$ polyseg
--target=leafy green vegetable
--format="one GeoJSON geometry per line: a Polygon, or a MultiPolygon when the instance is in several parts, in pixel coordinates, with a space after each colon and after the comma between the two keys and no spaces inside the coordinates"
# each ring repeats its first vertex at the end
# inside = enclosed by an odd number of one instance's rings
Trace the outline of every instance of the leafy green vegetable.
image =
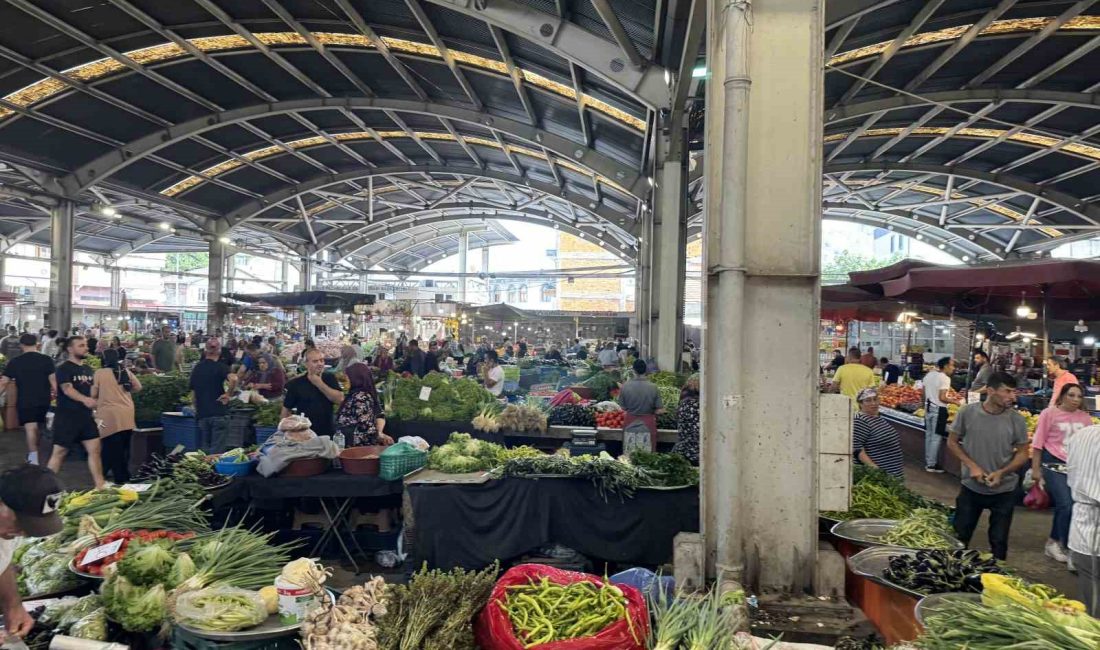
{"type": "Polygon", "coordinates": [[[429,453],[427,468],[444,472],[457,474],[488,470],[495,466],[502,447],[493,443],[472,438],[469,434],[453,432],[445,444],[432,449],[429,453]]]}
{"type": "Polygon", "coordinates": [[[172,373],[164,375],[147,375],[142,377],[142,390],[133,395],[136,421],[145,422],[159,421],[161,413],[175,411],[180,403],[183,396],[189,393],[189,378],[177,373],[172,373]]]}
{"type": "Polygon", "coordinates": [[[422,378],[398,378],[394,375],[386,382],[384,400],[387,416],[401,420],[458,421],[470,421],[481,409],[484,404],[494,400],[493,396],[473,379],[453,379],[444,374],[433,372],[422,378]],[[420,400],[422,387],[432,388],[428,400],[420,400]]]}
{"type": "Polygon", "coordinates": [[[277,426],[281,418],[282,400],[269,400],[269,401],[256,407],[254,415],[255,424],[258,426],[272,427],[277,426]]]}
{"type": "Polygon", "coordinates": [[[169,573],[167,579],[167,583],[173,588],[195,575],[197,569],[190,555],[186,553],[182,553],[177,556],[169,573]]]}
{"type": "Polygon", "coordinates": [[[68,636],[95,641],[107,641],[107,618],[104,608],[99,608],[74,623],[68,631],[68,636]]]}
{"type": "Polygon", "coordinates": [[[108,616],[122,626],[125,630],[133,632],[148,632],[159,628],[167,617],[167,593],[161,583],[150,587],[135,586],[119,572],[104,582],[102,593],[108,616]]]}
{"type": "Polygon", "coordinates": [[[104,607],[104,599],[98,595],[92,594],[78,599],[73,605],[57,617],[57,627],[60,629],[66,629],[84,617],[96,610],[104,607]]]}
{"type": "Polygon", "coordinates": [[[652,485],[671,486],[697,485],[699,481],[698,469],[692,465],[686,458],[677,454],[663,454],[639,450],[631,453],[630,461],[634,466],[648,470],[655,481],[652,485]]]}
{"type": "Polygon", "coordinates": [[[118,572],[130,581],[137,584],[152,584],[166,581],[173,567],[174,559],[173,555],[161,545],[154,543],[131,542],[124,557],[118,564],[118,572]]]}

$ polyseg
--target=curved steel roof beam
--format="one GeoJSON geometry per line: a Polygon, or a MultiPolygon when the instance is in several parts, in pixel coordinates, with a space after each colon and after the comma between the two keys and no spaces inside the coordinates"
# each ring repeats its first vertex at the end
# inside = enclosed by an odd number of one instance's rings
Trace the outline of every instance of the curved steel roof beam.
{"type": "MultiPolygon", "coordinates": [[[[1004,247],[997,240],[983,236],[982,239],[988,239],[991,244],[980,241],[976,233],[974,241],[939,224],[936,217],[914,212],[884,208],[877,209],[843,203],[823,203],[825,214],[861,213],[876,217],[874,221],[880,227],[904,225],[913,232],[931,236],[943,243],[972,255],[985,255],[1003,257],[1004,253],[996,249],[1004,247]]],[[[991,228],[996,227],[995,223],[990,225],[991,228]]]]}
{"type": "MultiPolygon", "coordinates": [[[[589,239],[598,243],[602,241],[594,237],[591,229],[574,227],[548,218],[540,218],[536,215],[513,211],[495,209],[494,213],[461,213],[414,217],[416,226],[450,221],[480,218],[522,222],[546,226],[556,225],[559,229],[584,239],[589,239]]],[[[339,251],[337,263],[352,256],[375,241],[393,233],[383,231],[361,245],[339,251]]],[[[632,264],[636,262],[635,256],[636,250],[629,246],[625,249],[608,244],[604,247],[607,251],[632,264]]],[[[578,272],[584,272],[580,268],[578,272]]]]}
{"type": "Polygon", "coordinates": [[[595,204],[592,198],[581,193],[569,191],[547,182],[502,171],[457,165],[438,166],[434,165],[397,165],[342,173],[320,175],[297,185],[284,188],[240,205],[216,221],[219,233],[231,230],[247,222],[280,203],[329,186],[376,177],[407,174],[441,174],[449,176],[480,177],[526,187],[568,202],[581,211],[595,215],[612,227],[621,229],[633,235],[635,226],[631,218],[605,205],[595,204]]]}
{"type": "Polygon", "coordinates": [[[1060,208],[1097,227],[1100,232],[1100,207],[1093,205],[1086,205],[1080,198],[1055,190],[1038,185],[1010,175],[992,173],[973,168],[944,166],[940,165],[908,162],[869,161],[861,163],[827,165],[823,171],[827,174],[853,172],[870,172],[897,171],[921,173],[926,172],[959,177],[993,184],[1028,195],[1060,208]]]}
{"type": "Polygon", "coordinates": [[[670,90],[665,80],[665,68],[646,64],[638,68],[625,59],[623,52],[617,44],[555,15],[539,11],[514,0],[426,0],[426,1],[466,15],[522,37],[599,76],[652,109],[668,109],[671,101],[670,90]]]}
{"type": "Polygon", "coordinates": [[[213,130],[267,116],[323,110],[375,110],[404,112],[435,116],[488,128],[547,149],[559,155],[621,184],[636,196],[644,196],[649,190],[646,180],[628,165],[620,162],[585,145],[521,122],[452,104],[378,98],[312,98],[260,104],[211,114],[158,131],[123,145],[82,166],[61,180],[62,187],[70,194],[75,194],[100,182],[130,165],[177,143],[213,130]]]}
{"type": "Polygon", "coordinates": [[[985,88],[983,89],[965,89],[931,93],[919,96],[904,95],[838,106],[825,112],[826,124],[832,124],[857,117],[861,117],[885,111],[890,111],[930,105],[975,102],[1007,102],[1040,103],[1100,109],[1100,93],[1082,93],[1042,90],[985,88]]]}
{"type": "MultiPolygon", "coordinates": [[[[851,209],[851,213],[826,210],[823,214],[823,220],[846,222],[881,227],[887,223],[894,231],[914,239],[919,235],[928,243],[926,233],[939,230],[922,225],[916,227],[899,220],[890,221],[889,215],[885,216],[865,210],[851,209]]],[[[966,240],[966,244],[972,249],[980,249],[980,252],[965,249],[955,243],[941,250],[960,259],[964,256],[968,257],[967,261],[983,257],[998,259],[1003,259],[1003,254],[998,253],[983,244],[966,240]]],[[[945,242],[956,240],[954,235],[944,236],[937,232],[935,236],[945,242]]]]}

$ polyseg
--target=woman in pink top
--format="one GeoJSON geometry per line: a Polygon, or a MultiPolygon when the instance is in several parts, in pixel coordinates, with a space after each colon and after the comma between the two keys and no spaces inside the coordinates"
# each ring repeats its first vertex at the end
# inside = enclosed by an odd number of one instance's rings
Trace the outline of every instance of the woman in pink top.
{"type": "Polygon", "coordinates": [[[1058,394],[1055,402],[1040,414],[1031,447],[1032,473],[1042,489],[1051,497],[1054,509],[1054,515],[1050,537],[1045,546],[1045,554],[1060,562],[1069,563],[1069,557],[1066,551],[1072,514],[1073,503],[1066,474],[1050,470],[1050,465],[1067,463],[1066,442],[1078,431],[1092,424],[1090,415],[1081,409],[1083,402],[1083,390],[1078,384],[1065,384],[1058,394]]]}

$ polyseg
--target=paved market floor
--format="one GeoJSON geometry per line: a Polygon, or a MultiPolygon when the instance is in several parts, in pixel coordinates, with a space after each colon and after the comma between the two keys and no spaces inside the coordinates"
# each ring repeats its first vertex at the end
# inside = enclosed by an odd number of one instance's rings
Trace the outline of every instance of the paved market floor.
{"type": "MultiPolygon", "coordinates": [[[[1051,515],[1049,511],[1033,512],[1021,507],[1015,512],[1010,541],[1008,563],[1025,578],[1049,584],[1071,595],[1076,593],[1075,577],[1059,564],[1043,555],[1043,545],[1049,533],[1051,515]]],[[[922,468],[906,466],[907,484],[921,494],[953,505],[958,490],[958,480],[946,474],[938,475],[925,473],[922,468]]],[[[25,450],[22,432],[10,431],[0,434],[0,470],[12,467],[25,460],[25,450]]],[[[61,476],[68,487],[80,489],[90,487],[91,481],[85,460],[74,451],[63,465],[61,476]]],[[[987,517],[983,517],[973,539],[975,548],[989,550],[986,534],[987,517]]],[[[346,571],[338,571],[333,581],[354,584],[355,578],[346,571]]]]}

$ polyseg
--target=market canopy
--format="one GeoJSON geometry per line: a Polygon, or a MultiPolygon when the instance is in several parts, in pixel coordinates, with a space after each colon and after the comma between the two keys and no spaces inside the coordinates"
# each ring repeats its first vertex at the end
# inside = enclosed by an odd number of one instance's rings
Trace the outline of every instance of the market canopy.
{"type": "Polygon", "coordinates": [[[1047,318],[1066,320],[1100,320],[1100,260],[1045,260],[966,267],[914,268],[900,277],[882,282],[883,295],[894,299],[940,305],[971,313],[988,313],[1013,314],[1023,301],[1038,313],[1044,307],[1047,318]]]}
{"type": "Polygon", "coordinates": [[[277,293],[253,294],[227,293],[223,296],[234,301],[286,308],[311,307],[325,309],[351,309],[358,305],[373,305],[375,301],[375,294],[369,294],[321,290],[312,291],[277,293]]]}

